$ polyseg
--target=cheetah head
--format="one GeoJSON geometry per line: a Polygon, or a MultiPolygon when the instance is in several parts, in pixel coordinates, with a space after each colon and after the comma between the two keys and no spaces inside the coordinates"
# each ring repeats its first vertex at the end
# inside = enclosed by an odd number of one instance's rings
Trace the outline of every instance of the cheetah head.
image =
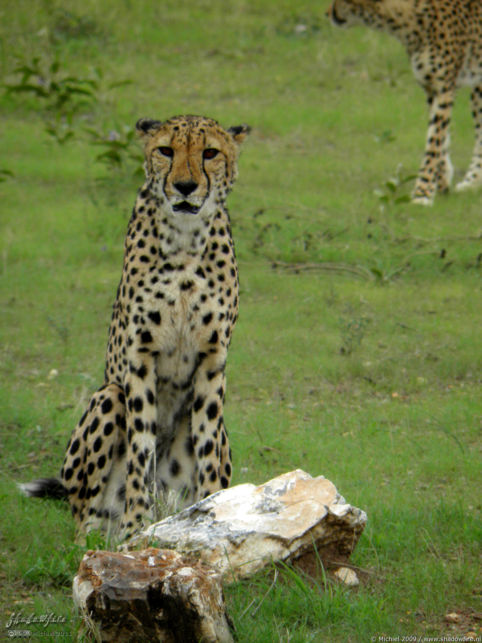
{"type": "Polygon", "coordinates": [[[164,122],[147,119],[140,119],[135,126],[144,141],[145,153],[145,168],[150,190],[159,200],[162,208],[168,216],[178,219],[200,217],[207,220],[215,210],[216,204],[223,202],[237,175],[237,162],[240,145],[250,130],[246,124],[224,130],[216,121],[208,118],[195,116],[176,116],[164,122]]]}
{"type": "Polygon", "coordinates": [[[376,24],[378,20],[378,13],[380,5],[387,4],[386,0],[333,0],[326,13],[327,15],[336,26],[348,26],[358,24],[376,24]]]}

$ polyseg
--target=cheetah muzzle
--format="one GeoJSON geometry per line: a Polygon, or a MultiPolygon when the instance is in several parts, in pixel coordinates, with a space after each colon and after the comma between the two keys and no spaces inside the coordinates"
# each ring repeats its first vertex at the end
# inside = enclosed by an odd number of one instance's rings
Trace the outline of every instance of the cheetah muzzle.
{"type": "Polygon", "coordinates": [[[223,415],[226,355],[238,313],[238,273],[225,200],[237,176],[238,149],[250,129],[243,125],[224,130],[215,120],[194,116],[178,116],[164,122],[148,119],[138,120],[137,129],[144,142],[146,180],[138,194],[127,231],[122,274],[113,309],[107,351],[104,384],[92,397],[70,439],[59,479],[44,479],[21,485],[26,495],[68,497],[79,534],[95,530],[125,538],[156,517],[156,506],[176,495],[187,505],[228,486],[231,478],[231,455],[223,415]]]}

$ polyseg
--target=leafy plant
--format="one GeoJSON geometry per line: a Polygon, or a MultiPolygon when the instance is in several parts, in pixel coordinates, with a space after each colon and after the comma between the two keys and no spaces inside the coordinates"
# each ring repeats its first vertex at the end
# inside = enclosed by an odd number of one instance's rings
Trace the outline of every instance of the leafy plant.
{"type": "Polygon", "coordinates": [[[97,79],[87,78],[81,78],[68,74],[61,69],[61,65],[58,59],[48,62],[37,56],[30,61],[19,61],[13,72],[21,78],[15,82],[5,84],[6,89],[9,94],[31,94],[39,99],[43,104],[46,110],[69,118],[82,107],[93,100],[98,84],[97,79]]]}
{"type": "Polygon", "coordinates": [[[382,261],[377,261],[375,265],[370,266],[369,270],[378,283],[385,284],[391,281],[396,277],[407,270],[410,265],[408,259],[402,263],[394,266],[390,264],[387,268],[382,261]]]}
{"type": "MultiPolygon", "coordinates": [[[[57,143],[62,144],[77,136],[76,119],[82,112],[102,102],[103,95],[112,90],[130,83],[130,80],[118,80],[106,83],[101,69],[96,68],[90,78],[83,78],[70,73],[63,68],[58,58],[51,60],[48,55],[44,57],[36,56],[30,60],[20,59],[13,72],[19,79],[4,85],[7,93],[11,95],[20,95],[29,94],[38,99],[45,122],[45,130],[57,143]]],[[[115,134],[113,141],[117,141],[122,135],[115,134]]]]}
{"type": "Polygon", "coordinates": [[[101,162],[108,166],[110,170],[121,170],[127,168],[132,161],[135,162],[136,168],[133,173],[142,175],[141,164],[142,166],[143,156],[138,145],[136,132],[133,126],[123,125],[115,129],[111,130],[106,134],[93,128],[86,128],[87,133],[90,135],[90,140],[92,144],[102,148],[101,153],[96,156],[96,160],[101,162]]]}
{"type": "Polygon", "coordinates": [[[374,137],[376,142],[381,144],[385,144],[393,142],[396,140],[396,136],[393,134],[392,130],[388,129],[383,131],[378,135],[374,137]]]}
{"type": "Polygon", "coordinates": [[[55,43],[62,40],[73,39],[91,38],[105,35],[98,24],[91,17],[80,15],[71,10],[63,8],[55,12],[53,16],[52,38],[55,43]]]}
{"type": "Polygon", "coordinates": [[[2,168],[4,169],[0,169],[0,183],[5,181],[9,178],[13,177],[14,175],[12,171],[2,168]]]}
{"type": "Polygon", "coordinates": [[[379,199],[380,205],[380,210],[383,212],[386,208],[394,205],[398,205],[410,202],[410,194],[403,191],[404,187],[415,179],[417,175],[409,174],[411,175],[404,174],[402,165],[399,165],[396,170],[395,175],[386,180],[382,187],[376,188],[374,191],[375,196],[379,199]]]}
{"type": "Polygon", "coordinates": [[[361,344],[366,332],[366,330],[371,321],[369,317],[363,314],[355,316],[350,309],[345,317],[340,319],[340,330],[342,343],[340,349],[340,354],[345,355],[351,355],[361,344]]]}
{"type": "Polygon", "coordinates": [[[68,73],[62,69],[58,58],[52,61],[36,56],[29,61],[20,60],[14,70],[14,74],[21,77],[15,81],[4,85],[8,94],[20,95],[29,94],[38,99],[45,123],[45,131],[60,145],[75,137],[74,119],[79,112],[92,104],[99,86],[97,78],[81,78],[68,73]]]}

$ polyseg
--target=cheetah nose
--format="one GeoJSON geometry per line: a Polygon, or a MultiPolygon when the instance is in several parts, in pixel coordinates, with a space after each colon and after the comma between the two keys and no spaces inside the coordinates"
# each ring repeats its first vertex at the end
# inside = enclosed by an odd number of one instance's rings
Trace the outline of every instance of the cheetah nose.
{"type": "Polygon", "coordinates": [[[195,182],[190,180],[188,181],[182,181],[174,183],[174,187],[184,196],[187,196],[193,192],[199,185],[195,182]]]}

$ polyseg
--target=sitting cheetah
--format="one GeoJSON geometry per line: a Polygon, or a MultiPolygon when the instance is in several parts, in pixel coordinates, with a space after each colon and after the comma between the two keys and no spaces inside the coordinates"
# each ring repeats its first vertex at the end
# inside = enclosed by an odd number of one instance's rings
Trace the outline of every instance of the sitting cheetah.
{"type": "Polygon", "coordinates": [[[239,147],[250,129],[243,125],[224,130],[215,120],[194,116],[177,116],[165,122],[142,119],[135,125],[145,144],[145,169],[147,178],[138,195],[127,230],[122,276],[113,309],[107,350],[104,384],[93,396],[69,441],[60,479],[42,479],[20,486],[28,496],[68,496],[79,534],[95,529],[126,538],[155,516],[155,502],[176,492],[187,505],[228,486],[231,476],[230,450],[223,418],[226,356],[238,310],[238,288],[237,267],[225,199],[236,177],[239,147]]]}
{"type": "Polygon", "coordinates": [[[443,192],[448,190],[453,172],[449,157],[449,126],[456,87],[466,85],[473,86],[471,98],[476,137],[472,161],[463,180],[456,187],[456,191],[482,185],[482,0],[333,0],[328,13],[335,25],[362,24],[391,33],[403,43],[409,55],[415,76],[426,92],[429,108],[429,124],[424,157],[412,196],[413,202],[430,206],[437,190],[443,192]]]}

